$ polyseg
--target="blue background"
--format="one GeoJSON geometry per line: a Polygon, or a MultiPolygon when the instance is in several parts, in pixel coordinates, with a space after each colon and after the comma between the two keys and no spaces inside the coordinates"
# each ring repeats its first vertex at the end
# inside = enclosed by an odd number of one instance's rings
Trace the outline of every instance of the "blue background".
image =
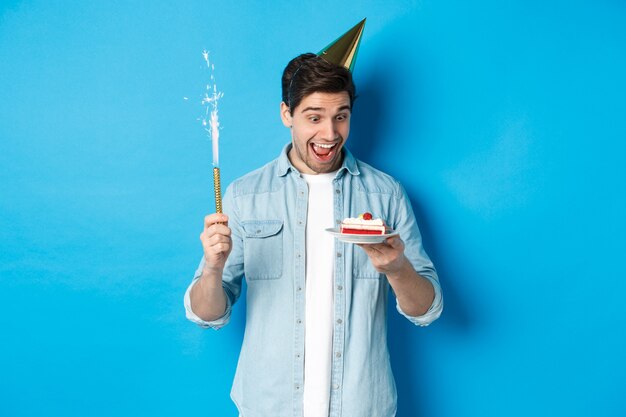
{"type": "Polygon", "coordinates": [[[202,94],[209,76],[200,52],[210,50],[218,86],[225,94],[220,104],[222,185],[275,157],[289,136],[279,119],[280,73],[290,58],[302,52],[317,51],[364,17],[369,17],[355,71],[358,93],[349,145],[356,155],[402,180],[412,198],[428,250],[438,267],[446,301],[443,317],[427,329],[416,328],[394,313],[390,315],[390,346],[399,394],[399,416],[626,416],[625,267],[626,204],[624,159],[626,134],[626,5],[619,1],[364,1],[352,5],[329,2],[127,1],[4,1],[0,14],[0,416],[169,416],[180,415],[237,416],[228,396],[242,337],[244,303],[237,304],[232,324],[218,332],[204,331],[185,320],[181,299],[201,255],[199,239],[203,216],[213,209],[210,144],[200,124],[202,94]]]}

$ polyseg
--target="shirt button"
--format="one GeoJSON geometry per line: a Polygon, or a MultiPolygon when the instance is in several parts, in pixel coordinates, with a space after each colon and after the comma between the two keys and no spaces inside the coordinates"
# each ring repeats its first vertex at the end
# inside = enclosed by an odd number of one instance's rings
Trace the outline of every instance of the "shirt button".
{"type": "Polygon", "coordinates": [[[341,352],[336,352],[336,357],[339,358],[342,356],[341,352]]]}
{"type": "Polygon", "coordinates": [[[340,194],[341,191],[338,189],[336,189],[336,193],[339,194],[340,194]]]}
{"type": "Polygon", "coordinates": [[[300,386],[299,388],[299,385],[296,384],[295,387],[296,390],[299,390],[300,386]]]}
{"type": "Polygon", "coordinates": [[[343,255],[339,252],[337,252],[337,257],[341,257],[343,255]]]}
{"type": "Polygon", "coordinates": [[[299,318],[297,321],[297,324],[301,324],[302,322],[299,318]]]}
{"type": "Polygon", "coordinates": [[[301,291],[303,289],[301,287],[297,287],[297,291],[301,291]]]}
{"type": "Polygon", "coordinates": [[[300,258],[300,254],[299,253],[295,255],[297,256],[295,257],[300,258]]]}
{"type": "Polygon", "coordinates": [[[333,387],[333,389],[337,390],[338,388],[339,390],[339,385],[338,384],[334,384],[333,387]]]}
{"type": "Polygon", "coordinates": [[[343,289],[342,285],[338,285],[337,288],[337,289],[341,291],[343,289]]]}
{"type": "Polygon", "coordinates": [[[342,324],[342,319],[337,319],[336,323],[338,324],[342,324]]]}
{"type": "Polygon", "coordinates": [[[302,221],[298,221],[298,224],[301,225],[304,223],[302,221]]]}

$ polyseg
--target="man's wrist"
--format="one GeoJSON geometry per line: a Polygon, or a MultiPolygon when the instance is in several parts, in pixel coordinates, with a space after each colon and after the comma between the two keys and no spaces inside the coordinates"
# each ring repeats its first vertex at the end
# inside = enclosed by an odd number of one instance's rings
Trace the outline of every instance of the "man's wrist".
{"type": "Polygon", "coordinates": [[[214,288],[222,288],[222,274],[223,270],[219,269],[211,268],[204,266],[199,280],[202,286],[207,289],[214,288]]]}
{"type": "Polygon", "coordinates": [[[402,259],[398,268],[393,271],[387,273],[386,275],[389,280],[398,281],[406,279],[410,279],[416,272],[409,260],[402,254],[402,259]]]}

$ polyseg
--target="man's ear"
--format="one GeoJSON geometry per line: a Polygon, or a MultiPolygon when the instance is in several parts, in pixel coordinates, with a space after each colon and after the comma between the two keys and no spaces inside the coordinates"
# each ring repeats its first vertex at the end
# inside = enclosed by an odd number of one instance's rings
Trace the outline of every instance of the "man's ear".
{"type": "Polygon", "coordinates": [[[280,113],[281,119],[283,123],[287,128],[291,128],[293,123],[292,122],[293,118],[291,114],[290,109],[284,102],[281,102],[280,107],[280,113]]]}

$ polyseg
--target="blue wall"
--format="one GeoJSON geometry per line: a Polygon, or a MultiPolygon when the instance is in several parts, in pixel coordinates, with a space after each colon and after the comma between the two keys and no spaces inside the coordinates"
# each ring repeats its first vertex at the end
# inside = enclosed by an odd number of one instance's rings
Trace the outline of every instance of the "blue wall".
{"type": "Polygon", "coordinates": [[[3,1],[0,10],[0,404],[1,416],[171,416],[178,415],[237,416],[228,396],[242,336],[244,304],[237,305],[233,324],[218,332],[203,331],[185,320],[181,298],[202,253],[198,238],[204,215],[213,209],[210,144],[199,123],[201,93],[209,78],[200,52],[211,50],[218,85],[225,95],[221,103],[222,140],[221,155],[224,185],[275,156],[289,137],[278,116],[280,72],[290,58],[304,51],[316,51],[364,17],[369,17],[354,76],[360,90],[349,144],[355,154],[403,181],[418,213],[427,249],[438,266],[447,304],[443,317],[428,329],[415,328],[396,314],[390,314],[390,342],[399,393],[399,416],[622,416],[626,414],[625,307],[625,191],[626,6],[620,1],[573,2],[505,1],[364,1],[359,5],[339,5],[324,0],[306,2],[150,1],[89,2],[3,1]]]}

